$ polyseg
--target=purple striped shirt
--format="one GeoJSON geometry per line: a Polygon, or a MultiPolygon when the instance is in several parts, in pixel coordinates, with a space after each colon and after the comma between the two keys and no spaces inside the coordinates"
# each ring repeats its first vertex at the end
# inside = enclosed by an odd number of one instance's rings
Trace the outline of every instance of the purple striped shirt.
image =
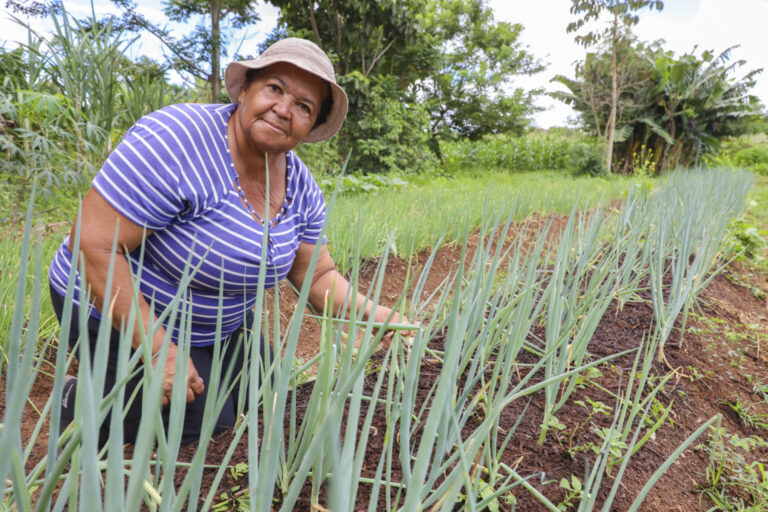
{"type": "MultiPolygon", "coordinates": [[[[242,323],[244,311],[255,304],[264,229],[243,206],[233,183],[236,175],[227,140],[227,121],[237,105],[180,104],[166,107],[140,119],[126,134],[122,142],[107,159],[92,184],[110,205],[131,221],[154,231],[146,240],[143,263],[139,265],[140,247],[127,256],[144,296],[159,316],[177,294],[184,271],[195,270],[182,297],[182,308],[192,315],[192,345],[202,346],[214,344],[220,289],[223,295],[222,314],[222,337],[228,336],[242,323]]],[[[266,261],[266,288],[272,287],[289,272],[300,242],[318,244],[326,212],[325,201],[319,188],[306,166],[292,151],[287,156],[286,197],[289,204],[283,217],[270,229],[266,261]]],[[[66,238],[52,261],[48,275],[52,286],[63,295],[66,291],[72,256],[66,238]]],[[[80,304],[79,277],[75,284],[75,301],[80,304]]],[[[172,337],[176,342],[178,333],[174,327],[172,337]]]]}

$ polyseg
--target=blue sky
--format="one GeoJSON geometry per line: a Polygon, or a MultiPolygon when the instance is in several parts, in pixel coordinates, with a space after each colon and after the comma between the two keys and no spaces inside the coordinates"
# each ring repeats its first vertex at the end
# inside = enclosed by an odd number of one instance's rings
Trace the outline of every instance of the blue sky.
{"type": "MultiPolygon", "coordinates": [[[[730,46],[741,45],[733,54],[733,58],[747,60],[746,70],[765,68],[766,72],[758,76],[758,82],[753,92],[768,106],[768,58],[766,30],[768,19],[768,0],[666,0],[663,12],[641,11],[640,22],[633,30],[642,40],[665,39],[664,47],[680,54],[695,49],[721,51],[730,46]]],[[[574,43],[573,34],[566,34],[565,27],[573,19],[569,12],[571,0],[489,0],[497,19],[522,24],[525,28],[521,38],[532,53],[549,65],[546,71],[532,77],[516,78],[511,85],[527,88],[542,87],[548,90],[556,90],[560,86],[549,81],[556,74],[570,75],[575,61],[582,59],[585,50],[574,43]]],[[[278,11],[266,4],[260,11],[262,20],[233,39],[232,52],[239,44],[241,54],[256,54],[257,45],[275,25],[278,11]]],[[[536,115],[535,124],[544,127],[566,124],[574,114],[568,107],[548,98],[542,98],[538,103],[547,110],[536,115]]],[[[131,48],[134,55],[146,54],[158,59],[162,52],[152,36],[145,35],[131,48]]],[[[3,5],[0,10],[6,42],[26,39],[26,34],[14,22],[6,21],[8,12],[3,5]]],[[[162,2],[155,0],[138,0],[142,12],[156,23],[163,23],[162,2]]],[[[74,14],[81,16],[90,14],[90,2],[83,0],[64,0],[65,6],[74,14]]],[[[117,11],[108,0],[93,0],[97,14],[117,11]]],[[[178,27],[181,33],[185,27],[178,27]]]]}

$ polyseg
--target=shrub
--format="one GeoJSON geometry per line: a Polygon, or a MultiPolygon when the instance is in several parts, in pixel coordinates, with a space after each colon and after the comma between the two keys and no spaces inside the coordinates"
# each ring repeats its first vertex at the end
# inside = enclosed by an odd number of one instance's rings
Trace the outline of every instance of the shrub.
{"type": "Polygon", "coordinates": [[[582,174],[588,174],[592,176],[603,176],[609,174],[605,164],[605,151],[601,143],[595,142],[582,142],[576,144],[572,151],[573,156],[572,165],[572,169],[576,172],[582,174]]]}
{"type": "Polygon", "coordinates": [[[708,158],[707,163],[711,166],[743,167],[763,176],[768,176],[768,135],[762,134],[753,134],[727,140],[723,145],[721,150],[718,154],[708,158]]]}
{"type": "Polygon", "coordinates": [[[345,156],[350,153],[349,171],[364,174],[402,172],[412,174],[430,170],[436,166],[437,160],[428,147],[429,135],[429,115],[417,102],[405,101],[404,94],[398,86],[396,77],[385,75],[367,78],[357,71],[338,78],[341,84],[348,92],[350,97],[349,116],[342,129],[339,142],[339,153],[345,156]]]}
{"type": "Polygon", "coordinates": [[[338,145],[338,136],[335,136],[330,139],[324,141],[313,143],[304,143],[296,147],[295,152],[309,168],[316,177],[324,175],[337,175],[343,166],[344,158],[339,154],[338,145]]]}
{"type": "Polygon", "coordinates": [[[759,174],[768,176],[768,144],[767,144],[742,149],[735,153],[734,158],[737,164],[747,167],[759,174]]]}

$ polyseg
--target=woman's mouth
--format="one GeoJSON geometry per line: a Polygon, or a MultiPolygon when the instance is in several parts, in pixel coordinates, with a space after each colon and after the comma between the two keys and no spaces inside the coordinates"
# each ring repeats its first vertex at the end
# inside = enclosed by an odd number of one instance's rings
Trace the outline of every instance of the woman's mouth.
{"type": "Polygon", "coordinates": [[[260,120],[266,124],[270,129],[281,134],[286,134],[287,132],[286,130],[281,127],[278,123],[272,122],[266,119],[262,118],[258,119],[260,120]]]}

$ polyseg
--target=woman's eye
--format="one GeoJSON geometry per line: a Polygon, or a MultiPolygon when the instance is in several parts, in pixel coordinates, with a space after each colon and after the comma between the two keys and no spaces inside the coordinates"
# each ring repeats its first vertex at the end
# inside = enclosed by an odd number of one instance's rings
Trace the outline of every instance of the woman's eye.
{"type": "Polygon", "coordinates": [[[278,92],[281,90],[279,86],[275,84],[268,84],[268,88],[272,91],[274,92],[278,92]]]}
{"type": "Polygon", "coordinates": [[[311,113],[311,109],[310,108],[307,104],[302,103],[298,103],[299,107],[304,113],[309,114],[311,113]]]}

